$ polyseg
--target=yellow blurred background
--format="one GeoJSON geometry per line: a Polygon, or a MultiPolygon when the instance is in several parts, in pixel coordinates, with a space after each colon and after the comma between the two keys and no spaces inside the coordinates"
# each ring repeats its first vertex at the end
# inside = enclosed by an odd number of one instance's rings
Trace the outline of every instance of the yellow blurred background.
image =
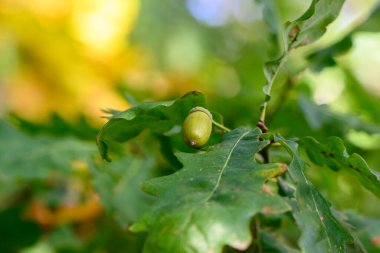
{"type": "MultiPolygon", "coordinates": [[[[139,0],[48,0],[5,0],[0,2],[0,75],[0,103],[1,113],[12,111],[24,118],[36,120],[46,120],[53,111],[57,112],[65,118],[75,117],[79,112],[83,113],[95,122],[99,122],[102,108],[124,109],[128,106],[124,100],[114,92],[113,87],[119,82],[134,83],[143,85],[148,83],[144,76],[149,72],[149,57],[137,47],[133,47],[128,44],[128,35],[131,31],[139,11],[139,0]]],[[[168,89],[159,78],[153,79],[148,82],[162,94],[166,95],[168,89]]]]}

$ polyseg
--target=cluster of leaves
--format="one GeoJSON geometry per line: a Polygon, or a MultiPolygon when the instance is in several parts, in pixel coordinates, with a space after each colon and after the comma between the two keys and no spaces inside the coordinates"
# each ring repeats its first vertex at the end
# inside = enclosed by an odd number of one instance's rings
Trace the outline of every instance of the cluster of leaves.
{"type": "MultiPolygon", "coordinates": [[[[259,129],[237,128],[225,134],[221,143],[203,149],[195,153],[180,152],[175,154],[183,166],[179,171],[166,176],[154,178],[142,183],[142,189],[147,193],[158,198],[130,228],[133,232],[148,231],[148,236],[145,242],[144,252],[165,252],[169,251],[184,252],[220,252],[225,245],[241,250],[247,249],[252,242],[250,227],[251,219],[259,214],[266,215],[283,215],[292,214],[301,231],[299,246],[303,252],[366,252],[355,234],[332,208],[330,204],[312,184],[305,174],[307,165],[300,155],[295,141],[285,139],[278,135],[262,134],[259,129]],[[270,147],[274,143],[279,143],[286,149],[292,158],[288,165],[281,163],[261,163],[254,158],[264,149],[270,147]],[[281,176],[285,171],[288,166],[289,175],[281,176]]],[[[325,164],[333,169],[345,169],[354,174],[367,189],[378,195],[380,191],[379,180],[358,154],[348,155],[340,139],[336,137],[322,144],[312,139],[303,139],[301,143],[306,148],[312,161],[319,165],[325,164]]],[[[135,106],[131,111],[140,111],[147,106],[151,107],[143,111],[144,117],[153,113],[164,115],[159,120],[163,122],[176,116],[166,113],[185,110],[200,104],[196,103],[202,95],[197,92],[193,92],[175,101],[135,106]]],[[[128,110],[124,113],[116,112],[98,135],[98,142],[103,141],[99,148],[104,158],[108,158],[105,147],[107,142],[120,140],[109,136],[107,131],[114,131],[116,137],[124,134],[128,140],[129,129],[133,129],[141,123],[124,115],[129,115],[128,110]],[[120,121],[125,123],[120,129],[120,121]]],[[[155,128],[156,133],[164,135],[173,132],[166,128],[155,128]]],[[[174,128],[176,122],[169,120],[174,128]]]]}
{"type": "MultiPolygon", "coordinates": [[[[142,182],[142,190],[155,197],[151,204],[129,229],[134,232],[147,231],[147,237],[144,246],[143,252],[221,252],[225,250],[234,249],[248,252],[270,248],[274,252],[365,252],[378,246],[362,242],[363,234],[358,234],[350,219],[331,207],[330,203],[311,182],[306,173],[308,166],[299,151],[297,142],[273,133],[264,133],[258,128],[254,129],[239,127],[224,135],[221,142],[206,147],[194,153],[177,146],[173,141],[169,148],[176,151],[175,156],[182,166],[178,171],[142,182]],[[274,236],[278,227],[266,224],[260,227],[261,221],[275,217],[285,217],[290,215],[292,222],[298,226],[300,236],[297,243],[284,234],[280,242],[274,236]],[[267,156],[269,151],[276,145],[280,145],[288,154],[290,161],[268,162],[263,163],[259,156],[267,156]]],[[[180,124],[191,108],[197,106],[204,106],[204,98],[200,92],[192,92],[174,101],[149,103],[143,103],[123,112],[110,112],[112,115],[99,133],[97,141],[100,153],[104,159],[110,161],[108,154],[109,147],[115,142],[123,142],[131,139],[145,129],[149,129],[157,135],[177,140],[180,133],[180,124]]],[[[288,24],[284,52],[279,59],[266,64],[264,70],[268,82],[264,89],[266,97],[259,120],[264,121],[266,106],[270,99],[271,88],[289,53],[292,49],[312,43],[324,34],[326,28],[338,15],[344,1],[331,1],[315,0],[300,18],[288,24]]],[[[334,170],[345,170],[357,178],[363,186],[379,197],[380,185],[378,174],[370,169],[362,157],[356,154],[349,155],[339,137],[333,137],[322,144],[311,138],[301,139],[300,143],[306,150],[311,161],[320,166],[327,166],[334,170]]],[[[330,120],[334,115],[326,115],[322,122],[330,120]]],[[[306,104],[304,108],[313,108],[306,104]]],[[[367,237],[364,241],[372,240],[367,237]]],[[[305,99],[300,103],[307,103],[305,99]]]]}
{"type": "MultiPolygon", "coordinates": [[[[207,146],[197,151],[182,144],[181,125],[191,108],[198,106],[207,107],[204,95],[199,92],[190,92],[182,97],[171,101],[142,103],[129,101],[135,106],[125,111],[108,110],[108,121],[101,129],[96,139],[101,158],[112,163],[99,161],[94,142],[96,131],[82,118],[77,124],[70,124],[56,115],[52,115],[52,123],[43,125],[30,122],[11,114],[11,120],[20,129],[0,120],[0,195],[0,252],[13,252],[34,245],[30,252],[46,251],[47,244],[57,252],[93,252],[100,249],[112,252],[301,252],[376,252],[380,250],[380,239],[379,221],[336,210],[326,198],[325,189],[314,185],[309,175],[310,171],[330,168],[336,176],[347,172],[357,184],[380,197],[380,174],[368,166],[360,155],[348,153],[342,139],[337,137],[321,138],[332,134],[344,137],[353,129],[371,134],[380,133],[379,125],[366,123],[354,115],[341,115],[330,111],[328,107],[315,105],[303,94],[281,107],[275,115],[268,109],[270,131],[264,134],[260,128],[238,127],[224,134],[215,127],[207,146]],[[96,190],[103,212],[91,193],[96,190]],[[278,134],[277,128],[284,135],[298,138],[285,138],[278,134]],[[314,138],[302,136],[314,133],[314,138]],[[71,206],[69,212],[64,202],[71,206]],[[287,122],[297,122],[290,126],[287,122]],[[307,161],[316,164],[310,166],[307,161]]],[[[271,90],[282,70],[291,51],[315,41],[325,33],[327,27],[338,15],[344,1],[313,0],[307,11],[298,19],[288,23],[283,31],[273,1],[259,1],[263,5],[264,19],[275,42],[276,59],[265,64],[264,71],[267,84],[264,89],[265,97],[262,114],[264,120],[267,105],[272,98],[271,90]]],[[[335,57],[350,48],[353,34],[359,31],[372,31],[378,23],[378,8],[368,20],[356,28],[340,42],[310,54],[308,67],[320,71],[324,68],[336,64],[335,57]]],[[[355,77],[345,70],[345,75],[356,106],[367,110],[371,120],[378,124],[378,101],[368,98],[355,77]]],[[[212,111],[214,120],[222,124],[222,116],[212,111]]],[[[239,108],[231,106],[234,115],[239,108]]],[[[153,2],[158,9],[162,5],[153,2]]],[[[243,99],[244,110],[248,106],[243,99]]],[[[157,32],[163,29],[152,29],[157,32]]]]}

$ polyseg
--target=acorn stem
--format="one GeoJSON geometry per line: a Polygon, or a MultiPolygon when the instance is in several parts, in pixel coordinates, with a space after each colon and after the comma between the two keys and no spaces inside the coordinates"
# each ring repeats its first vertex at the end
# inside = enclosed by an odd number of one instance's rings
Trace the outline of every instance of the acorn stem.
{"type": "Polygon", "coordinates": [[[216,121],[213,120],[212,122],[213,124],[226,132],[228,132],[232,130],[228,128],[221,124],[216,122],[216,121]]]}

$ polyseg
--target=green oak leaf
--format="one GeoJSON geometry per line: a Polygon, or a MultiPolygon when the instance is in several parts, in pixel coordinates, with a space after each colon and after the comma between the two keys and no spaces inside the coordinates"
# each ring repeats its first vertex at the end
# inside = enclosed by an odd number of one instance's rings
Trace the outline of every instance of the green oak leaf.
{"type": "Polygon", "coordinates": [[[125,142],[136,136],[144,130],[148,129],[156,133],[162,134],[170,130],[177,125],[181,125],[191,108],[198,106],[205,106],[205,99],[202,93],[196,91],[192,91],[180,98],[172,101],[156,102],[149,102],[141,104],[124,111],[109,111],[112,115],[107,123],[102,127],[97,136],[97,143],[99,151],[103,159],[109,161],[111,160],[108,155],[108,148],[109,142],[125,142]]]}
{"type": "Polygon", "coordinates": [[[329,24],[333,22],[339,14],[342,7],[345,1],[343,0],[313,0],[307,11],[299,18],[288,25],[289,37],[290,37],[289,46],[290,48],[294,48],[312,43],[318,39],[326,32],[326,28],[329,24]]]}
{"type": "Polygon", "coordinates": [[[178,153],[177,156],[184,166],[181,170],[168,176],[153,179],[143,184],[143,190],[158,197],[157,201],[148,213],[131,227],[133,232],[148,230],[149,234],[144,249],[144,253],[155,252],[175,252],[179,253],[196,252],[220,252],[225,244],[240,250],[245,250],[251,242],[250,225],[251,218],[257,213],[276,214],[289,211],[290,207],[276,192],[269,190],[265,186],[267,180],[283,172],[282,166],[278,164],[259,164],[254,160],[254,155],[269,144],[269,140],[259,140],[260,129],[251,130],[244,128],[238,128],[226,134],[223,142],[198,153],[178,153]]]}
{"type": "Polygon", "coordinates": [[[380,181],[370,168],[362,157],[356,153],[349,155],[343,142],[339,137],[329,137],[321,143],[311,137],[307,137],[300,141],[301,145],[306,148],[306,152],[312,162],[319,166],[323,166],[325,165],[336,171],[341,170],[345,170],[360,180],[363,186],[380,198],[380,181]]]}
{"type": "Polygon", "coordinates": [[[314,253],[339,252],[345,253],[350,252],[365,252],[361,245],[355,237],[332,213],[331,205],[312,184],[305,175],[305,170],[308,166],[300,157],[298,153],[298,144],[293,141],[286,140],[277,134],[274,141],[281,143],[287,150],[292,157],[292,160],[288,168],[289,173],[296,184],[295,200],[297,201],[293,204],[293,214],[301,230],[302,234],[299,243],[302,252],[314,253]]]}
{"type": "Polygon", "coordinates": [[[264,72],[267,82],[263,89],[264,94],[266,95],[264,104],[261,107],[265,107],[267,102],[270,100],[270,94],[271,88],[280,70],[284,64],[290,51],[295,48],[309,44],[317,40],[326,32],[326,28],[339,14],[345,0],[313,0],[304,14],[299,19],[286,23],[287,36],[288,38],[283,47],[284,51],[281,56],[274,60],[266,62],[264,66],[264,72]]]}

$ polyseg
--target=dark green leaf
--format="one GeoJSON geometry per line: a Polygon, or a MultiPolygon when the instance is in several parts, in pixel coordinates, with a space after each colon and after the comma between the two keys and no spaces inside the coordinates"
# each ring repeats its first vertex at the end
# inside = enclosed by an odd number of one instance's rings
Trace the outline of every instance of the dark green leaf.
{"type": "Polygon", "coordinates": [[[349,96],[353,106],[357,112],[368,117],[374,122],[380,123],[380,99],[376,96],[368,91],[363,86],[348,69],[344,70],[345,78],[346,90],[349,96]]]}
{"type": "Polygon", "coordinates": [[[261,239],[262,248],[262,252],[269,253],[298,253],[301,251],[291,248],[282,242],[276,239],[277,238],[268,232],[264,231],[260,233],[261,239]]]}
{"type": "Polygon", "coordinates": [[[94,144],[81,141],[71,138],[54,138],[39,136],[31,137],[19,131],[9,124],[4,121],[0,121],[0,139],[2,140],[0,144],[0,179],[10,180],[19,179],[36,179],[47,178],[53,173],[65,171],[64,172],[72,171],[72,162],[79,160],[85,162],[89,156],[96,153],[96,148],[94,144]]]}
{"type": "Polygon", "coordinates": [[[364,246],[367,250],[367,252],[380,252],[380,219],[375,219],[367,218],[356,215],[352,213],[347,214],[347,221],[353,228],[355,232],[360,239],[364,246]]]}
{"type": "Polygon", "coordinates": [[[333,57],[346,53],[352,46],[352,39],[350,34],[339,41],[328,47],[317,51],[312,53],[307,56],[307,58],[311,64],[310,67],[315,71],[320,71],[325,67],[333,66],[337,65],[333,57]]]}
{"type": "Polygon", "coordinates": [[[283,39],[282,37],[283,31],[282,23],[281,23],[278,11],[276,7],[275,1],[271,0],[257,0],[263,7],[263,20],[267,26],[269,31],[270,38],[274,47],[273,48],[273,55],[275,55],[278,57],[283,49],[282,47],[283,47],[282,43],[283,39]]]}
{"type": "Polygon", "coordinates": [[[93,183],[96,190],[101,198],[101,202],[104,208],[113,215],[121,226],[125,227],[140,216],[141,213],[145,211],[151,202],[151,197],[140,190],[140,184],[145,180],[149,178],[150,169],[153,165],[153,161],[149,158],[131,157],[126,157],[126,158],[109,163],[100,165],[96,164],[92,164],[90,167],[93,173],[93,183]]]}
{"type": "Polygon", "coordinates": [[[20,249],[24,247],[33,245],[38,239],[42,235],[42,231],[38,224],[28,220],[22,218],[23,208],[16,207],[0,212],[0,252],[4,253],[8,253],[19,252],[20,249]]]}
{"type": "Polygon", "coordinates": [[[300,143],[304,146],[309,157],[312,162],[320,166],[327,166],[334,170],[345,170],[359,179],[363,186],[369,190],[377,196],[380,197],[380,182],[377,178],[372,172],[363,158],[359,155],[354,153],[354,154],[349,155],[343,142],[340,138],[336,137],[332,137],[328,138],[321,143],[320,143],[311,137],[302,139],[300,143]]]}
{"type": "Polygon", "coordinates": [[[279,164],[259,164],[255,162],[254,155],[270,143],[266,140],[259,140],[260,129],[251,130],[243,128],[238,128],[226,134],[223,142],[206,150],[195,154],[183,153],[176,154],[185,167],[171,175],[150,180],[142,185],[145,191],[158,197],[156,204],[145,216],[132,226],[133,231],[149,230],[144,252],[220,252],[225,244],[241,250],[247,248],[251,241],[251,237],[249,228],[250,220],[256,213],[261,212],[268,214],[288,211],[289,207],[283,199],[275,192],[269,192],[262,188],[268,179],[279,174],[283,170],[279,164]]]}
{"type": "Polygon", "coordinates": [[[331,209],[330,204],[312,184],[307,178],[305,174],[306,164],[300,157],[298,153],[298,146],[295,142],[283,139],[281,136],[277,135],[275,141],[280,142],[288,151],[293,156],[292,161],[289,166],[289,171],[296,184],[296,191],[295,195],[296,201],[293,208],[293,214],[301,229],[302,234],[300,239],[299,244],[303,252],[317,253],[336,252],[365,252],[350,231],[337,220],[334,216],[331,209]]]}
{"type": "Polygon", "coordinates": [[[113,114],[109,121],[104,125],[98,134],[97,141],[99,151],[103,159],[110,161],[108,154],[108,148],[109,142],[124,142],[136,136],[145,129],[148,129],[156,133],[162,134],[173,128],[174,126],[181,125],[191,108],[198,106],[205,106],[205,100],[203,95],[199,92],[193,91],[174,101],[156,102],[143,103],[126,111],[118,112],[112,111],[113,114]]]}
{"type": "Polygon", "coordinates": [[[68,136],[73,136],[82,139],[94,141],[97,133],[97,129],[91,126],[82,114],[77,121],[73,123],[67,121],[58,114],[56,113],[52,113],[48,123],[40,123],[32,122],[21,117],[15,114],[10,114],[9,117],[11,121],[15,124],[23,131],[29,133],[33,135],[40,134],[59,137],[68,136]]]}

